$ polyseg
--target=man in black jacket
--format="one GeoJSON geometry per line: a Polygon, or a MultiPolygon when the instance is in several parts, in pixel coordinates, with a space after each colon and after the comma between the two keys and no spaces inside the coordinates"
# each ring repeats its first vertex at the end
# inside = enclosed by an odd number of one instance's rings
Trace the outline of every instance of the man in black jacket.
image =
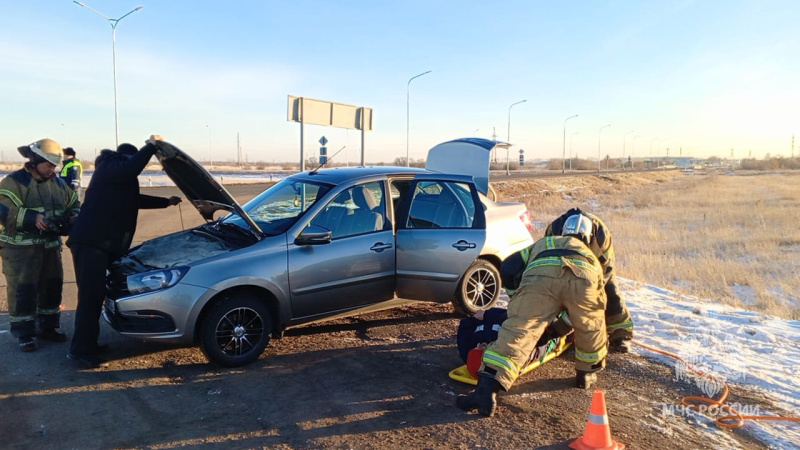
{"type": "Polygon", "coordinates": [[[75,319],[75,329],[68,357],[86,368],[105,366],[105,361],[96,355],[108,347],[96,344],[99,334],[99,320],[105,295],[106,272],[111,262],[127,253],[135,233],[139,209],[165,208],[180,203],[180,197],[161,198],[139,194],[138,175],[142,172],[152,157],[157,152],[156,141],[161,140],[161,136],[153,135],[147,141],[146,146],[139,150],[131,144],[121,144],[116,151],[105,149],[95,161],[95,169],[85,196],[82,210],[70,234],[67,244],[72,252],[78,291],[78,302],[75,319]]]}

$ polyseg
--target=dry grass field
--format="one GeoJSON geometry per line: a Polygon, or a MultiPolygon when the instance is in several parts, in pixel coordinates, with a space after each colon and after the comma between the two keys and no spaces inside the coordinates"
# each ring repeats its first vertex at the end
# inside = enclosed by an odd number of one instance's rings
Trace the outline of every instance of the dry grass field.
{"type": "Polygon", "coordinates": [[[596,213],[609,225],[613,234],[620,275],[677,292],[711,299],[788,318],[800,319],[800,188],[800,173],[771,173],[685,174],[675,171],[496,183],[495,188],[502,198],[525,202],[537,223],[540,237],[546,223],[569,208],[577,206],[596,213]]]}

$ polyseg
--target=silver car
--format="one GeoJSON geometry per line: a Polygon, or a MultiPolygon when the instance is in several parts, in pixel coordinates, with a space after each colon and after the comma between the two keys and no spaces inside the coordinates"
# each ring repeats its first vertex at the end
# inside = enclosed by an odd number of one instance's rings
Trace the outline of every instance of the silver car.
{"type": "Polygon", "coordinates": [[[202,226],[146,241],[115,262],[108,275],[104,317],[121,334],[142,338],[183,343],[198,343],[211,361],[231,368],[256,361],[272,337],[280,337],[287,327],[393,306],[408,301],[452,302],[456,310],[465,314],[494,306],[502,289],[498,268],[502,259],[532,243],[528,210],[520,203],[496,203],[485,196],[488,186],[488,151],[495,142],[469,138],[442,144],[430,150],[427,169],[396,167],[361,167],[312,170],[289,176],[241,206],[197,162],[172,145],[162,141],[159,159],[165,171],[208,222],[202,226]],[[436,172],[433,167],[437,164],[460,169],[461,174],[436,172]]]}

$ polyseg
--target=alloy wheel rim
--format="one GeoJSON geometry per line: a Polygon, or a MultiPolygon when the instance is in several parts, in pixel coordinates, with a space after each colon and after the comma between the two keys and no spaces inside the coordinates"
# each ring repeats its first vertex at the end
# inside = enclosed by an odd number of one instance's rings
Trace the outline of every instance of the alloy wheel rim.
{"type": "Polygon", "coordinates": [[[229,311],[218,321],[215,331],[216,342],[221,352],[228,356],[235,357],[239,357],[253,350],[258,343],[262,339],[264,332],[264,325],[262,316],[252,308],[240,307],[229,311]]]}
{"type": "Polygon", "coordinates": [[[474,307],[480,309],[489,305],[495,297],[498,290],[498,283],[493,273],[489,270],[483,268],[479,268],[472,273],[469,277],[465,289],[465,296],[474,307]]]}

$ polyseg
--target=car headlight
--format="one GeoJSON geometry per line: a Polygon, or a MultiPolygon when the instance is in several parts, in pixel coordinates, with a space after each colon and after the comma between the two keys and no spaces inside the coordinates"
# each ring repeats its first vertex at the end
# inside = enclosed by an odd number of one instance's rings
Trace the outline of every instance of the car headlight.
{"type": "Polygon", "coordinates": [[[176,267],[172,268],[147,272],[131,275],[127,277],[127,286],[130,293],[135,294],[159,290],[171,287],[178,283],[183,276],[188,272],[189,267],[176,267]]]}

